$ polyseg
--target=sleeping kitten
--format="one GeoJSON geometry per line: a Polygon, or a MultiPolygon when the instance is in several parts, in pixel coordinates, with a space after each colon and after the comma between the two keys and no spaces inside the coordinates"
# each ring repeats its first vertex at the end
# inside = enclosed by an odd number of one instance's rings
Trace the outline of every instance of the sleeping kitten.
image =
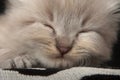
{"type": "Polygon", "coordinates": [[[5,12],[5,14],[0,15],[0,68],[28,68],[35,67],[58,68],[68,68],[76,66],[95,66],[95,67],[99,66],[103,63],[110,59],[111,53],[111,49],[116,40],[117,33],[118,29],[118,24],[120,16],[119,11],[119,0],[10,0],[6,1],[7,8],[5,12]]]}

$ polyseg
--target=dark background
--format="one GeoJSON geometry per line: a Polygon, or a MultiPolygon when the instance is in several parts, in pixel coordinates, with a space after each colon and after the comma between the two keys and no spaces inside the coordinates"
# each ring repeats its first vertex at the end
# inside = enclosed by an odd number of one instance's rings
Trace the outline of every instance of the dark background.
{"type": "MultiPolygon", "coordinates": [[[[116,68],[120,68],[120,31],[119,29],[118,36],[118,41],[114,44],[113,49],[112,60],[108,62],[108,65],[113,67],[116,68]]],[[[120,26],[119,25],[119,27],[120,27],[120,26]]]]}
{"type": "Polygon", "coordinates": [[[3,15],[6,8],[6,4],[5,4],[7,0],[0,0],[0,16],[2,13],[3,15]]]}
{"type": "MultiPolygon", "coordinates": [[[[110,66],[114,68],[120,68],[120,31],[119,29],[118,36],[118,41],[114,44],[113,48],[113,52],[112,59],[111,61],[107,62],[108,66],[110,66]]],[[[7,0],[0,0],[0,15],[4,15],[5,13],[6,8],[6,4],[5,4],[7,0]]]]}

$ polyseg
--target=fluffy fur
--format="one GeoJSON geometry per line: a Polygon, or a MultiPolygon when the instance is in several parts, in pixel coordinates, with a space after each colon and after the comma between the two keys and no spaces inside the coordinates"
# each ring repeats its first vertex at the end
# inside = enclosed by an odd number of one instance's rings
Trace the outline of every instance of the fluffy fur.
{"type": "Polygon", "coordinates": [[[110,59],[111,53],[111,49],[116,39],[118,28],[118,24],[120,16],[119,11],[119,0],[8,0],[7,5],[7,9],[5,13],[5,14],[0,16],[0,67],[3,68],[24,68],[37,67],[58,68],[69,68],[75,66],[99,66],[104,62],[110,59]],[[65,42],[65,44],[73,45],[70,51],[63,56],[61,58],[61,55],[59,51],[56,47],[56,40],[60,40],[61,42],[65,42]]]}

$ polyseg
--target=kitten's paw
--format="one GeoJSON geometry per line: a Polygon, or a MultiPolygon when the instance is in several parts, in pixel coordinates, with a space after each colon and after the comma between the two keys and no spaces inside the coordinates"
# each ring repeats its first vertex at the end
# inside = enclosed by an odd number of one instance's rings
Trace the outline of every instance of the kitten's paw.
{"type": "Polygon", "coordinates": [[[37,63],[32,57],[26,55],[24,56],[20,57],[22,56],[14,58],[14,60],[12,62],[12,67],[15,68],[30,68],[34,65],[38,64],[37,63]]]}
{"type": "Polygon", "coordinates": [[[1,64],[0,63],[0,68],[5,68],[3,69],[8,68],[6,69],[14,68],[31,68],[32,66],[37,64],[35,60],[28,56],[21,56],[17,57],[13,59],[8,60],[4,62],[1,64]]]}

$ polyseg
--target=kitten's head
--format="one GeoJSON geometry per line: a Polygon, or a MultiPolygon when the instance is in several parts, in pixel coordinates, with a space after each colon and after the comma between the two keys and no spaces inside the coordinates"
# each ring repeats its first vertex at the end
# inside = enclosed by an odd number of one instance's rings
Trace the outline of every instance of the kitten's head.
{"type": "MultiPolygon", "coordinates": [[[[118,1],[120,0],[17,0],[9,0],[8,4],[8,8],[5,13],[5,14],[1,16],[1,33],[5,35],[4,38],[2,35],[1,43],[1,47],[8,48],[12,50],[14,50],[14,54],[21,56],[27,55],[31,56],[32,59],[36,61],[40,64],[45,67],[54,68],[66,68],[74,66],[96,66],[109,59],[110,57],[111,50],[112,45],[116,38],[117,25],[118,17],[117,11],[119,6],[118,5],[118,1]]],[[[1,35],[0,33],[0,37],[1,39],[1,35]]]]}

